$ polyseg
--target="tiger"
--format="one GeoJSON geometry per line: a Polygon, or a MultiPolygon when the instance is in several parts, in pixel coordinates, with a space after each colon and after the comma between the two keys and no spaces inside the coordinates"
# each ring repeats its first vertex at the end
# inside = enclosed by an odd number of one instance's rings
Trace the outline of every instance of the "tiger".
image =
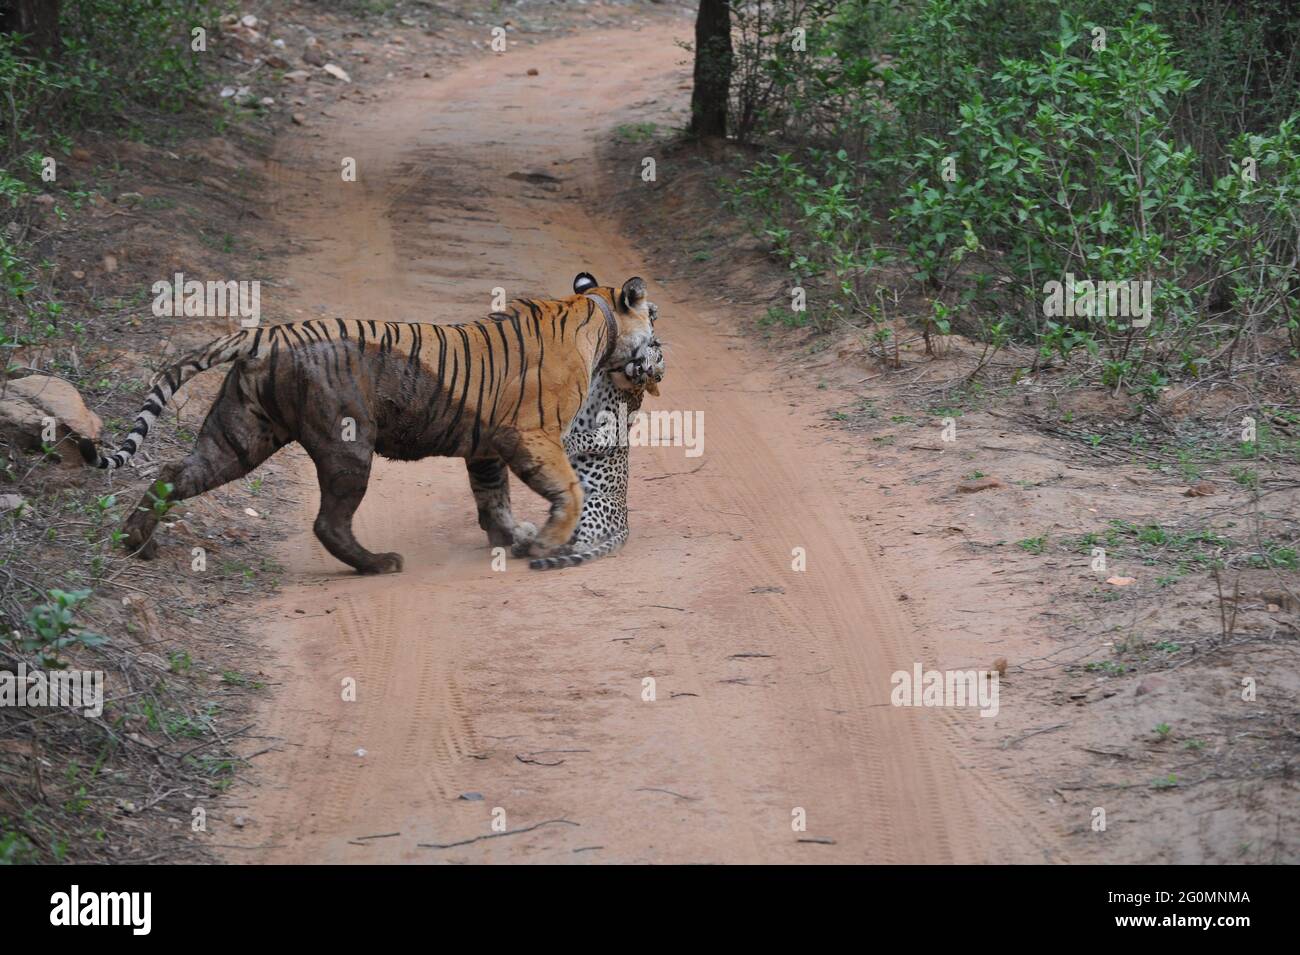
{"type": "Polygon", "coordinates": [[[104,455],[89,437],[78,443],[84,461],[102,469],[120,469],[132,459],[170,398],[186,381],[210,367],[233,362],[188,457],[165,466],[124,525],[126,549],[145,560],[157,555],[153,531],[167,507],[245,476],[286,444],[296,440],[313,460],[320,489],[320,506],[313,533],[332,556],[363,574],[394,573],[404,569],[400,553],[371,553],[354,538],[352,519],[366,492],[374,454],[403,462],[438,456],[464,458],[479,520],[491,546],[520,547],[526,557],[545,557],[570,541],[581,511],[582,488],[563,448],[563,437],[600,371],[641,361],[654,338],[643,279],[634,276],[619,287],[598,287],[558,300],[517,299],[480,321],[449,325],[322,319],[243,329],[185,356],[158,376],[119,451],[104,455]],[[512,517],[507,469],[550,503],[546,524],[534,534],[512,517]]]}
{"type": "MultiPolygon", "coordinates": [[[[563,443],[583,490],[582,511],[573,537],[565,547],[553,555],[531,559],[529,567],[535,570],[555,569],[574,566],[615,553],[626,543],[629,535],[627,496],[629,481],[629,448],[611,429],[612,422],[626,421],[640,409],[645,392],[657,396],[664,369],[662,347],[656,336],[640,361],[628,363],[623,369],[612,369],[596,377],[586,400],[565,437],[563,443]]],[[[575,278],[573,289],[579,295],[599,283],[586,271],[575,278]]],[[[658,308],[653,302],[647,304],[653,327],[658,318],[658,308]]]]}

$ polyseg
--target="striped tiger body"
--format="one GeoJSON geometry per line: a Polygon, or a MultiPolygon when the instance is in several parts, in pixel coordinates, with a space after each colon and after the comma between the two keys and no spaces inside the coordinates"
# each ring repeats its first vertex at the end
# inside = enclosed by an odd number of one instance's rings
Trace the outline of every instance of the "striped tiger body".
{"type": "MultiPolygon", "coordinates": [[[[560,300],[517,300],[488,319],[460,325],[319,320],[242,330],[182,359],[158,378],[121,449],[106,456],[85,440],[80,450],[88,462],[110,470],[128,464],[169,399],[189,378],[214,365],[233,362],[190,456],[161,470],[159,482],[171,486],[167,500],[183,500],[242,477],[284,445],[297,440],[314,461],[322,494],[314,533],[334,556],[363,573],[400,571],[400,554],[373,554],[357,543],[350,524],[366,490],[374,453],[401,461],[443,455],[465,458],[481,524],[493,546],[524,545],[529,556],[544,556],[568,542],[581,512],[581,487],[563,449],[563,437],[599,372],[636,361],[653,339],[643,280],[634,277],[620,288],[598,288],[560,300]],[[507,468],[551,503],[548,520],[533,540],[511,517],[507,468]]],[[[153,556],[157,511],[151,491],[127,521],[127,546],[142,557],[153,556]]]]}

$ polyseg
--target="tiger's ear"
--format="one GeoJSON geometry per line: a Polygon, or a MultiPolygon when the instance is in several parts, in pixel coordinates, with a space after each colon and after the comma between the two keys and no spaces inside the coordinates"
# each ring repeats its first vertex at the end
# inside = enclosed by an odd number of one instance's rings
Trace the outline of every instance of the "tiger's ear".
{"type": "Polygon", "coordinates": [[[636,309],[646,298],[646,286],[644,280],[638,277],[634,277],[627,280],[623,285],[620,296],[620,304],[627,310],[636,309]]]}
{"type": "Polygon", "coordinates": [[[581,294],[598,285],[596,279],[589,273],[585,272],[581,272],[573,279],[573,288],[574,294],[581,294]]]}

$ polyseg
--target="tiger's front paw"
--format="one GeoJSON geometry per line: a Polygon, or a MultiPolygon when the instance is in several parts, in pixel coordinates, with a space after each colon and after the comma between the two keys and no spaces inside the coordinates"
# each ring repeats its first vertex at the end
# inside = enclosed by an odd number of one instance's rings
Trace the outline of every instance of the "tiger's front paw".
{"type": "Polygon", "coordinates": [[[514,553],[515,557],[539,558],[565,555],[571,552],[571,547],[567,544],[556,546],[546,546],[535,539],[515,548],[514,553]]]}
{"type": "Polygon", "coordinates": [[[510,549],[511,557],[536,557],[537,555],[533,548],[537,546],[537,525],[528,524],[529,533],[525,535],[516,535],[515,540],[510,549]]]}
{"type": "Polygon", "coordinates": [[[516,523],[512,531],[511,551],[513,556],[518,557],[530,556],[528,549],[537,536],[538,530],[535,524],[526,521],[516,523]]]}

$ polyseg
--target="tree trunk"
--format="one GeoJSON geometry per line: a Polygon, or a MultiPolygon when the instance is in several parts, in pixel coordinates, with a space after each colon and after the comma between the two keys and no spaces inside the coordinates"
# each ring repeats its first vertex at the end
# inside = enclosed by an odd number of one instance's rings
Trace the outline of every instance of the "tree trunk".
{"type": "Polygon", "coordinates": [[[0,32],[24,34],[27,38],[25,46],[31,51],[40,56],[57,59],[61,52],[61,44],[59,26],[59,0],[0,0],[0,32]]]}
{"type": "Polygon", "coordinates": [[[692,113],[690,132],[699,137],[725,137],[727,130],[727,116],[733,60],[730,13],[727,0],[700,0],[695,30],[694,84],[691,103],[692,113]]]}

